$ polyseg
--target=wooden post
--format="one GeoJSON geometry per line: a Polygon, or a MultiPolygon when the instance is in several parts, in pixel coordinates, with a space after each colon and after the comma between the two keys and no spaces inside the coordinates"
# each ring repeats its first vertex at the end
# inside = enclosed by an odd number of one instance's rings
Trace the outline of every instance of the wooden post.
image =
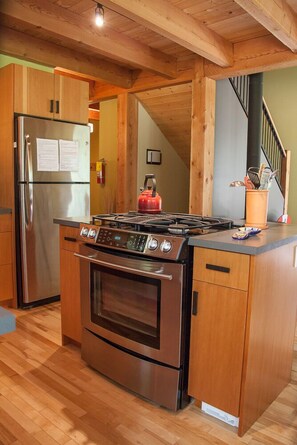
{"type": "Polygon", "coordinates": [[[117,170],[118,170],[117,179],[116,210],[118,212],[126,212],[130,210],[136,210],[137,186],[137,165],[138,121],[138,113],[137,100],[134,95],[126,93],[118,94],[118,147],[117,170]]]}
{"type": "Polygon", "coordinates": [[[282,191],[284,198],[284,204],[283,213],[287,215],[288,208],[289,188],[290,170],[291,156],[291,152],[290,150],[286,150],[286,157],[282,157],[281,176],[281,183],[282,191]]]}
{"type": "Polygon", "coordinates": [[[206,216],[211,216],[212,211],[213,175],[214,153],[215,115],[215,97],[216,85],[215,81],[204,76],[204,67],[202,59],[196,60],[195,67],[195,71],[192,83],[192,113],[191,136],[191,152],[190,175],[190,195],[189,212],[193,214],[200,214],[206,216]]]}

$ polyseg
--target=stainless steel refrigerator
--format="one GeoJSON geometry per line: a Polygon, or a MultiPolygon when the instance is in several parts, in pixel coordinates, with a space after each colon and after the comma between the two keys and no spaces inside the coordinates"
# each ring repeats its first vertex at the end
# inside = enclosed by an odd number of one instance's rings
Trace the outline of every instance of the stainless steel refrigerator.
{"type": "Polygon", "coordinates": [[[83,216],[89,214],[90,210],[89,194],[90,188],[90,158],[89,129],[87,125],[74,124],[24,116],[19,116],[16,122],[17,133],[16,154],[16,220],[17,246],[18,296],[19,306],[24,307],[48,302],[58,297],[60,293],[59,254],[59,226],[53,223],[54,218],[83,216]]]}

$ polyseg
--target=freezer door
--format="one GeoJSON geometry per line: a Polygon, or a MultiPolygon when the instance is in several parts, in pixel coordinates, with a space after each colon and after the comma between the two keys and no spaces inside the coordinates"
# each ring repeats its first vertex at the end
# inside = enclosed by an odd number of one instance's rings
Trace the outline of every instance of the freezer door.
{"type": "Polygon", "coordinates": [[[22,269],[22,287],[23,303],[29,303],[55,296],[60,294],[59,279],[59,226],[53,223],[53,218],[88,215],[90,211],[89,206],[89,184],[19,184],[20,202],[20,250],[22,269]]]}
{"type": "Polygon", "coordinates": [[[18,182],[90,182],[90,135],[88,126],[55,121],[44,119],[21,116],[17,118],[18,136],[17,147],[18,145],[18,182]]]}

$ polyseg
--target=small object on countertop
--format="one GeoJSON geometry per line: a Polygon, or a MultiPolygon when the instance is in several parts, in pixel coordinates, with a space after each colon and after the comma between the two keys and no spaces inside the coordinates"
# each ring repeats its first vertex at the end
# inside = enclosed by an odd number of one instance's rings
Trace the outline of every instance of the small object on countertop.
{"type": "Polygon", "coordinates": [[[233,239],[240,240],[244,240],[248,238],[249,236],[249,234],[245,232],[240,231],[236,231],[238,232],[235,232],[232,236],[233,239]]]}
{"type": "Polygon", "coordinates": [[[250,236],[253,235],[257,234],[262,231],[261,230],[260,228],[245,226],[244,227],[240,227],[238,230],[243,232],[247,232],[250,236]]]}
{"type": "Polygon", "coordinates": [[[233,239],[242,240],[244,240],[248,238],[261,232],[261,229],[252,227],[240,227],[237,232],[235,232],[232,236],[233,239]]]}

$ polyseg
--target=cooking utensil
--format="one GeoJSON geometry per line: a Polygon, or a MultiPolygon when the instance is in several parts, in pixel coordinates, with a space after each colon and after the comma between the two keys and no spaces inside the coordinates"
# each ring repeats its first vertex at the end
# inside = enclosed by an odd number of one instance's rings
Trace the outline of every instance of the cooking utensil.
{"type": "Polygon", "coordinates": [[[256,189],[258,189],[260,185],[259,168],[257,167],[250,167],[247,172],[247,174],[249,178],[253,184],[256,189]]]}
{"type": "Polygon", "coordinates": [[[160,213],[162,210],[162,200],[160,196],[156,191],[156,180],[154,174],[145,174],[144,188],[138,198],[138,212],[143,213],[160,213]],[[147,186],[150,179],[152,182],[152,187],[147,186]]]}
{"type": "Polygon", "coordinates": [[[251,180],[250,180],[248,176],[245,176],[244,179],[244,184],[247,190],[248,189],[255,189],[255,187],[251,180]]]}
{"type": "Polygon", "coordinates": [[[244,182],[243,182],[239,180],[234,180],[236,181],[232,181],[229,186],[232,187],[234,187],[245,186],[244,182]]]}

